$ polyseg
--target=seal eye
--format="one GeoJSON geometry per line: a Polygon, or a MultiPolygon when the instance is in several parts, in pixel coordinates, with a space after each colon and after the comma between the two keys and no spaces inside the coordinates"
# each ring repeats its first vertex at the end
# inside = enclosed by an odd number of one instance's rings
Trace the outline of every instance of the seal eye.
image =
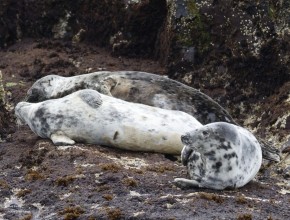
{"type": "Polygon", "coordinates": [[[202,133],[204,136],[208,136],[209,134],[207,131],[203,131],[202,133]]]}

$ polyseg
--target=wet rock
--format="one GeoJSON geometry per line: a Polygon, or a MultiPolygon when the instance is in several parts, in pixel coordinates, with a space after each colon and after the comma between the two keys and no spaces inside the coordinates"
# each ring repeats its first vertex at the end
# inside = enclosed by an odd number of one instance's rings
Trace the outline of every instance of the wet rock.
{"type": "MultiPolygon", "coordinates": [[[[253,2],[249,1],[238,2],[232,1],[225,1],[199,0],[195,1],[181,0],[170,1],[167,20],[172,22],[167,23],[167,31],[171,37],[170,42],[170,51],[165,56],[172,65],[168,67],[171,75],[180,79],[187,71],[200,68],[200,65],[208,65],[209,60],[218,59],[210,66],[231,62],[232,58],[235,64],[241,64],[240,68],[234,70],[235,73],[240,72],[242,68],[246,68],[247,73],[252,70],[247,66],[252,65],[263,69],[254,74],[258,76],[263,75],[267,80],[268,72],[270,77],[276,76],[278,85],[277,86],[289,79],[286,69],[283,70],[283,65],[288,62],[286,52],[282,45],[287,44],[287,38],[290,36],[288,23],[289,15],[277,17],[280,12],[285,13],[289,9],[290,5],[284,1],[277,3],[273,3],[267,0],[253,2]],[[267,71],[268,67],[278,65],[277,69],[281,67],[280,78],[272,71],[267,71]],[[194,59],[188,60],[188,52],[194,48],[194,59]],[[281,23],[287,24],[282,28],[281,23]],[[188,63],[191,62],[191,69],[188,63]],[[185,65],[181,65],[182,61],[185,65]],[[272,65],[264,65],[268,63],[272,65]],[[265,69],[267,73],[264,73],[265,69]]],[[[218,70],[213,67],[210,74],[212,75],[218,70]]],[[[249,75],[253,76],[254,71],[249,75]]],[[[243,74],[244,79],[246,74],[243,74]]]]}
{"type": "MultiPolygon", "coordinates": [[[[0,194],[2,199],[3,199],[12,195],[12,193],[10,189],[4,189],[6,188],[2,189],[1,188],[0,194]]],[[[1,202],[3,202],[2,200],[1,202]]]]}
{"type": "Polygon", "coordinates": [[[3,82],[3,77],[1,69],[0,71],[0,104],[1,102],[3,106],[5,102],[5,92],[3,82]]]}
{"type": "Polygon", "coordinates": [[[210,37],[210,32],[205,20],[199,10],[195,1],[181,0],[168,1],[168,10],[166,22],[162,31],[160,39],[161,44],[160,47],[160,58],[162,63],[169,64],[169,75],[173,77],[177,77],[177,75],[186,73],[192,69],[194,64],[199,63],[200,54],[205,53],[208,49],[210,42],[209,35],[210,37]]]}
{"type": "Polygon", "coordinates": [[[52,193],[49,193],[42,197],[44,198],[40,199],[40,204],[45,206],[49,206],[55,204],[58,200],[59,202],[59,200],[58,196],[54,193],[50,192],[52,193]]]}
{"type": "Polygon", "coordinates": [[[158,46],[156,43],[160,28],[165,20],[167,8],[166,0],[130,1],[126,0],[98,1],[99,2],[78,0],[73,2],[65,0],[45,1],[40,2],[35,0],[30,1],[26,0],[21,0],[16,2],[12,0],[5,0],[0,2],[0,16],[4,18],[0,22],[0,47],[5,47],[16,42],[24,37],[31,37],[35,38],[42,37],[52,37],[56,39],[60,39],[71,40],[75,43],[82,41],[92,42],[102,46],[111,47],[113,54],[119,55],[140,56],[148,56],[153,54],[158,46]],[[115,39],[114,43],[110,45],[110,39],[114,38],[120,32],[122,32],[127,42],[124,48],[124,40],[115,39]]]}
{"type": "Polygon", "coordinates": [[[0,69],[0,144],[3,140],[2,139],[6,138],[9,133],[12,132],[12,116],[10,112],[8,111],[6,103],[6,93],[4,89],[3,81],[2,77],[2,72],[0,69]]]}
{"type": "Polygon", "coordinates": [[[30,73],[31,77],[34,79],[38,79],[44,76],[42,71],[45,66],[45,62],[44,64],[43,61],[40,59],[35,59],[33,63],[33,68],[30,73]]]}
{"type": "Polygon", "coordinates": [[[23,22],[21,18],[21,9],[23,5],[23,1],[20,1],[4,0],[0,2],[0,15],[2,19],[0,21],[0,47],[7,46],[13,43],[17,40],[21,38],[23,36],[22,32],[22,28],[23,22]]]}
{"type": "Polygon", "coordinates": [[[80,29],[77,33],[77,34],[73,36],[72,42],[75,43],[79,43],[83,41],[84,40],[86,31],[84,29],[80,29]]]}
{"type": "Polygon", "coordinates": [[[160,29],[164,22],[165,22],[167,10],[167,5],[166,0],[152,0],[148,1],[127,1],[125,8],[125,12],[123,22],[114,33],[110,37],[110,43],[112,50],[113,55],[120,56],[120,55],[125,56],[133,57],[137,56],[146,57],[151,56],[159,50],[159,46],[158,42],[160,29]]]}
{"type": "Polygon", "coordinates": [[[62,39],[69,38],[71,37],[69,33],[71,29],[68,24],[69,20],[71,16],[71,13],[68,11],[67,10],[65,16],[59,19],[58,23],[53,26],[52,29],[53,37],[56,39],[62,39]]]}
{"type": "Polygon", "coordinates": [[[19,72],[19,75],[22,77],[29,77],[30,75],[29,69],[27,65],[24,65],[19,72]]]}

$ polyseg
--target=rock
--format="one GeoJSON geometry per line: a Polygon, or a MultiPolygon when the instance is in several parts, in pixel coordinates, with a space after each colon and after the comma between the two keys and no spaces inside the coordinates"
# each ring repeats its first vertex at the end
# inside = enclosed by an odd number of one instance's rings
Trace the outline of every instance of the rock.
{"type": "Polygon", "coordinates": [[[80,29],[76,35],[75,34],[72,40],[73,43],[78,43],[84,40],[85,35],[86,31],[84,29],[80,29]]]}
{"type": "Polygon", "coordinates": [[[25,0],[21,0],[16,3],[12,0],[4,0],[0,2],[0,15],[2,18],[0,22],[0,47],[4,47],[14,43],[22,38],[29,37],[35,38],[42,37],[70,40],[76,43],[82,41],[92,42],[98,45],[110,47],[116,55],[120,54],[130,56],[146,56],[153,55],[158,47],[156,43],[160,28],[166,19],[167,5],[166,0],[135,1],[127,0],[97,1],[99,2],[78,0],[73,2],[65,0],[45,1],[38,1],[34,0],[30,1],[25,0]],[[110,46],[110,39],[117,35],[121,31],[125,39],[110,46]]]}
{"type": "Polygon", "coordinates": [[[1,102],[3,106],[5,102],[5,92],[4,88],[3,81],[2,71],[0,69],[0,104],[1,102]]]}
{"type": "Polygon", "coordinates": [[[167,19],[164,27],[161,34],[160,40],[161,44],[160,49],[161,53],[160,58],[163,63],[170,64],[169,69],[171,76],[176,76],[181,73],[185,73],[192,69],[194,64],[200,62],[195,58],[198,58],[198,53],[205,53],[210,44],[210,31],[207,25],[205,20],[199,10],[195,1],[183,0],[168,0],[168,8],[167,19]]]}
{"type": "Polygon", "coordinates": [[[71,16],[71,13],[68,11],[66,11],[66,13],[64,17],[60,18],[58,23],[53,26],[52,31],[54,35],[53,35],[55,39],[62,39],[70,37],[68,32],[69,32],[71,28],[69,27],[68,23],[71,16]]]}
{"type": "MultiPolygon", "coordinates": [[[[231,1],[226,1],[198,0],[194,1],[188,0],[170,0],[168,4],[167,24],[163,31],[164,33],[162,40],[164,42],[169,41],[169,49],[163,47],[165,63],[175,62],[170,67],[171,74],[175,77],[188,71],[201,64],[205,64],[210,59],[216,58],[220,60],[224,59],[229,60],[234,57],[247,57],[259,57],[262,51],[269,43],[273,39],[286,42],[290,35],[288,22],[289,16],[286,12],[290,9],[290,4],[283,1],[279,3],[273,3],[269,0],[257,1],[245,1],[241,2],[231,1]],[[185,59],[187,56],[186,52],[192,48],[194,48],[194,59],[190,60],[185,59]],[[164,39],[166,32],[170,39],[164,39]],[[279,14],[284,14],[284,17],[279,14]]],[[[267,53],[266,57],[272,57],[277,56],[275,54],[267,53]]],[[[281,54],[282,62],[287,62],[286,57],[281,54]]]]}
{"type": "Polygon", "coordinates": [[[1,143],[6,136],[7,138],[8,132],[9,134],[9,129],[11,125],[12,121],[11,123],[10,117],[11,117],[6,107],[5,103],[5,92],[2,77],[2,73],[0,69],[0,141],[1,143]]]}

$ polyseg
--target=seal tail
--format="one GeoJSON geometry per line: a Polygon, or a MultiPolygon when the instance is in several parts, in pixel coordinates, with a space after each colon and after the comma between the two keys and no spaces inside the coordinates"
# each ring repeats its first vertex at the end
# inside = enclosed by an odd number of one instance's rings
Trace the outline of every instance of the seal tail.
{"type": "Polygon", "coordinates": [[[280,150],[271,145],[270,143],[265,141],[258,137],[257,138],[260,144],[262,151],[263,158],[272,161],[279,162],[281,159],[280,150]]]}

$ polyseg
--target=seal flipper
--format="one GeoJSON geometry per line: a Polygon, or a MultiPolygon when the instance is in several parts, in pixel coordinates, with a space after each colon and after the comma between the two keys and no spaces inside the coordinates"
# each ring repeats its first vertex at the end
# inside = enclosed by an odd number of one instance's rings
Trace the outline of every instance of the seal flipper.
{"type": "Polygon", "coordinates": [[[200,186],[199,182],[195,180],[188,179],[182,178],[175,178],[173,182],[173,184],[180,188],[184,189],[189,188],[199,188],[200,186]]]}
{"type": "Polygon", "coordinates": [[[97,91],[89,89],[85,89],[87,90],[81,90],[79,93],[79,97],[86,103],[91,107],[96,109],[103,104],[102,103],[102,98],[100,94],[97,91]]]}
{"type": "Polygon", "coordinates": [[[193,149],[187,146],[184,146],[181,153],[181,160],[183,165],[186,166],[188,162],[188,158],[192,155],[193,151],[193,149]]]}
{"type": "Polygon", "coordinates": [[[279,162],[281,159],[281,154],[280,150],[276,148],[269,143],[265,141],[258,137],[257,138],[257,139],[261,147],[262,151],[263,158],[268,160],[271,161],[279,162]]]}
{"type": "Polygon", "coordinates": [[[99,92],[105,95],[112,96],[114,96],[111,93],[112,89],[118,84],[118,82],[116,78],[112,76],[108,76],[98,83],[99,84],[98,89],[99,92]]]}
{"type": "Polygon", "coordinates": [[[178,187],[183,189],[192,188],[207,188],[219,190],[222,190],[226,188],[229,189],[233,189],[237,187],[233,184],[232,186],[227,186],[222,183],[222,182],[210,180],[203,180],[199,181],[190,179],[180,178],[175,178],[173,184],[174,184],[178,187]]]}
{"type": "Polygon", "coordinates": [[[55,133],[50,136],[50,137],[52,141],[55,145],[71,145],[75,144],[75,141],[71,139],[62,133],[55,133]]]}

